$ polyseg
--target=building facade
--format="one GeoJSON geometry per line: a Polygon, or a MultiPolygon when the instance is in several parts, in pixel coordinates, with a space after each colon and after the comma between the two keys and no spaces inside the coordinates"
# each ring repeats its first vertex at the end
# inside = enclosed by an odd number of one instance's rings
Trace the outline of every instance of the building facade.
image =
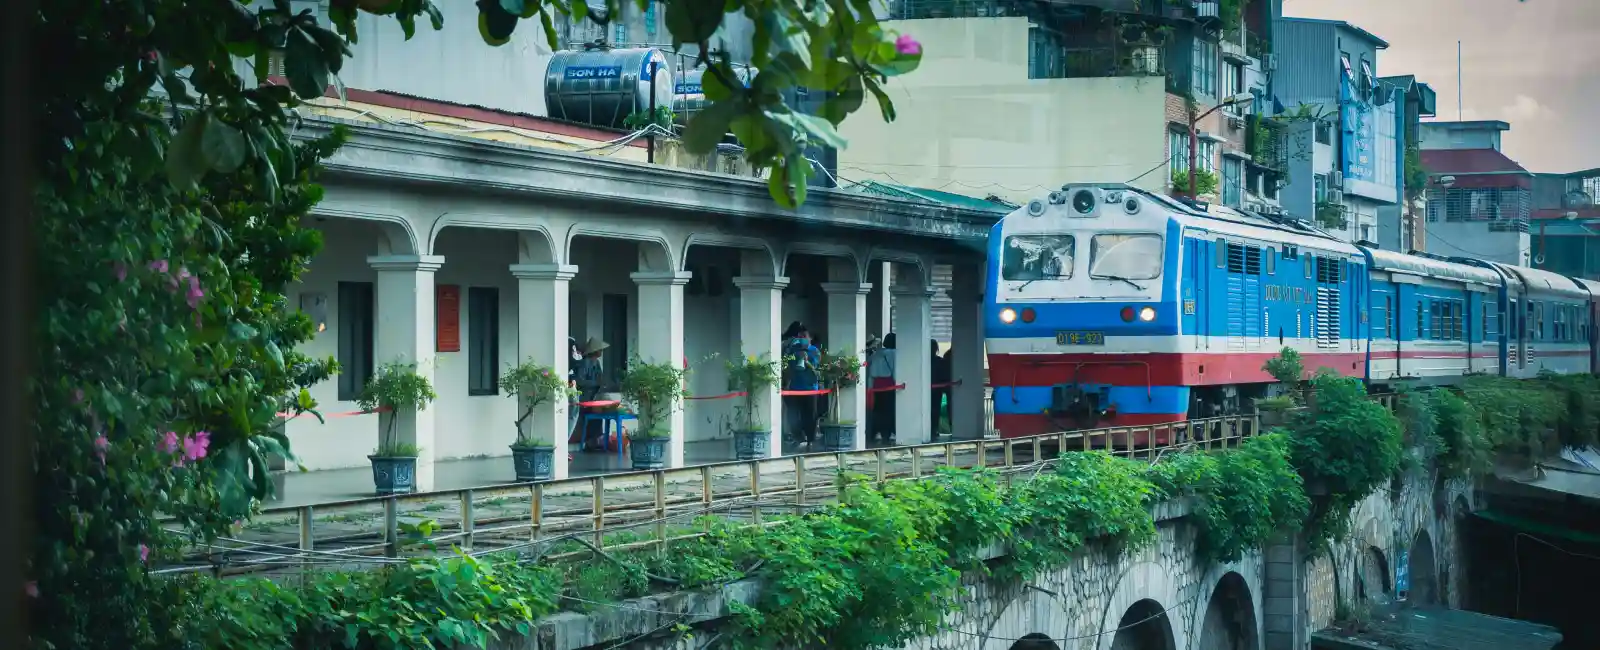
{"type": "Polygon", "coordinates": [[[1434,89],[1413,75],[1380,78],[1380,84],[1392,89],[1394,100],[1400,104],[1395,112],[1398,121],[1399,172],[1397,176],[1401,200],[1398,204],[1381,206],[1378,211],[1378,243],[1382,248],[1400,251],[1425,250],[1426,235],[1425,204],[1422,198],[1427,186],[1427,176],[1421,165],[1420,155],[1422,123],[1421,117],[1435,117],[1437,98],[1434,89]]]}
{"type": "Polygon", "coordinates": [[[1532,240],[1532,257],[1535,267],[1570,276],[1600,280],[1600,207],[1595,206],[1595,198],[1600,195],[1600,168],[1564,174],[1535,174],[1533,185],[1530,236],[1532,240]]]}
{"type": "Polygon", "coordinates": [[[1533,265],[1529,231],[1533,175],[1501,151],[1501,135],[1511,127],[1504,121],[1436,122],[1422,123],[1420,145],[1420,162],[1428,177],[1428,188],[1425,193],[1427,221],[1426,247],[1429,252],[1449,257],[1464,257],[1525,266],[1533,265]]]}
{"type": "Polygon", "coordinates": [[[1290,171],[1282,205],[1292,214],[1309,216],[1325,229],[1352,241],[1377,242],[1380,209],[1396,206],[1401,201],[1400,174],[1403,159],[1397,91],[1377,79],[1378,51],[1388,48],[1388,42],[1356,26],[1340,21],[1286,17],[1278,20],[1278,38],[1273,42],[1278,64],[1273,86],[1278,99],[1286,108],[1279,118],[1291,124],[1290,171]]]}
{"type": "Polygon", "coordinates": [[[1018,203],[1071,182],[1131,183],[1154,191],[1187,190],[1191,121],[1196,130],[1196,167],[1204,172],[1211,199],[1239,207],[1275,202],[1277,184],[1271,181],[1272,162],[1254,151],[1252,115],[1264,114],[1270,96],[1269,57],[1273,17],[1281,13],[1281,0],[1150,2],[1134,0],[1089,0],[1042,5],[1010,1],[903,0],[890,4],[891,27],[915,35],[924,46],[924,60],[916,74],[897,78],[889,93],[905,109],[893,125],[867,120],[846,122],[841,131],[851,145],[840,153],[840,175],[983,196],[990,193],[1018,203]],[[1260,99],[1217,108],[1221,101],[1247,92],[1260,99]]]}

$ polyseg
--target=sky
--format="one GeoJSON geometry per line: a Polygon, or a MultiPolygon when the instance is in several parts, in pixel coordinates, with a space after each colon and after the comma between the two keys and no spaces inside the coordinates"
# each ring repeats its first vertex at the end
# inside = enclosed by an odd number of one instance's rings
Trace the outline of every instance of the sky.
{"type": "Polygon", "coordinates": [[[1570,172],[1600,167],[1600,0],[1284,0],[1284,15],[1343,20],[1364,29],[1389,42],[1391,47],[1378,53],[1378,76],[1414,74],[1438,93],[1438,120],[1457,120],[1457,40],[1461,41],[1461,120],[1497,119],[1510,123],[1512,129],[1503,135],[1502,150],[1533,172],[1570,172]]]}

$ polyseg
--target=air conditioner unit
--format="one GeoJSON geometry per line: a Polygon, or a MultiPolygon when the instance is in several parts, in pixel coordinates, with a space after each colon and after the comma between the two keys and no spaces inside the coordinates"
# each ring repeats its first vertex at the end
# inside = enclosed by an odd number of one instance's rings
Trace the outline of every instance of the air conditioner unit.
{"type": "Polygon", "coordinates": [[[1240,115],[1228,114],[1228,123],[1231,128],[1236,129],[1242,129],[1245,125],[1244,117],[1240,115]]]}
{"type": "Polygon", "coordinates": [[[1329,190],[1326,194],[1325,201],[1329,203],[1338,204],[1342,204],[1344,199],[1342,190],[1329,190]]]}
{"type": "Polygon", "coordinates": [[[1342,171],[1334,171],[1328,176],[1329,182],[1329,186],[1332,188],[1343,188],[1344,178],[1342,171]]]}
{"type": "Polygon", "coordinates": [[[1129,54],[1129,67],[1136,75],[1155,75],[1161,72],[1161,60],[1160,51],[1156,46],[1135,47],[1129,54]]]}
{"type": "Polygon", "coordinates": [[[1268,72],[1276,71],[1277,66],[1277,57],[1275,53],[1266,53],[1262,61],[1263,69],[1268,72]]]}

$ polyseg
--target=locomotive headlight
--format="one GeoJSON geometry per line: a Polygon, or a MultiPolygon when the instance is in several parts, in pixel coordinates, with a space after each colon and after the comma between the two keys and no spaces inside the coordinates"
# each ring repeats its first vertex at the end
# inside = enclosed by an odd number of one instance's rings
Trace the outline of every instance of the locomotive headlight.
{"type": "Polygon", "coordinates": [[[1152,322],[1156,317],[1156,310],[1152,307],[1147,306],[1140,309],[1138,316],[1141,321],[1146,322],[1152,322]]]}
{"type": "Polygon", "coordinates": [[[1007,324],[1011,324],[1015,322],[1017,318],[1017,312],[1010,308],[1004,308],[999,313],[999,317],[1002,323],[1007,324]]]}

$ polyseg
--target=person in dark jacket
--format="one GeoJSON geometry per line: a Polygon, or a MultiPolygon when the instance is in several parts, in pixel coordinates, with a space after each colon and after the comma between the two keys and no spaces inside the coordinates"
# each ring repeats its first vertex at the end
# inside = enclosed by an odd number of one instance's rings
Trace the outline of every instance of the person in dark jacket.
{"type": "MultiPolygon", "coordinates": [[[[783,341],[784,390],[797,391],[813,391],[818,389],[819,381],[817,367],[820,362],[820,352],[810,339],[810,334],[804,325],[797,322],[790,325],[789,330],[792,334],[783,341]]],[[[816,395],[787,395],[783,397],[785,417],[797,441],[803,442],[809,447],[816,436],[818,417],[816,395]]]]}

